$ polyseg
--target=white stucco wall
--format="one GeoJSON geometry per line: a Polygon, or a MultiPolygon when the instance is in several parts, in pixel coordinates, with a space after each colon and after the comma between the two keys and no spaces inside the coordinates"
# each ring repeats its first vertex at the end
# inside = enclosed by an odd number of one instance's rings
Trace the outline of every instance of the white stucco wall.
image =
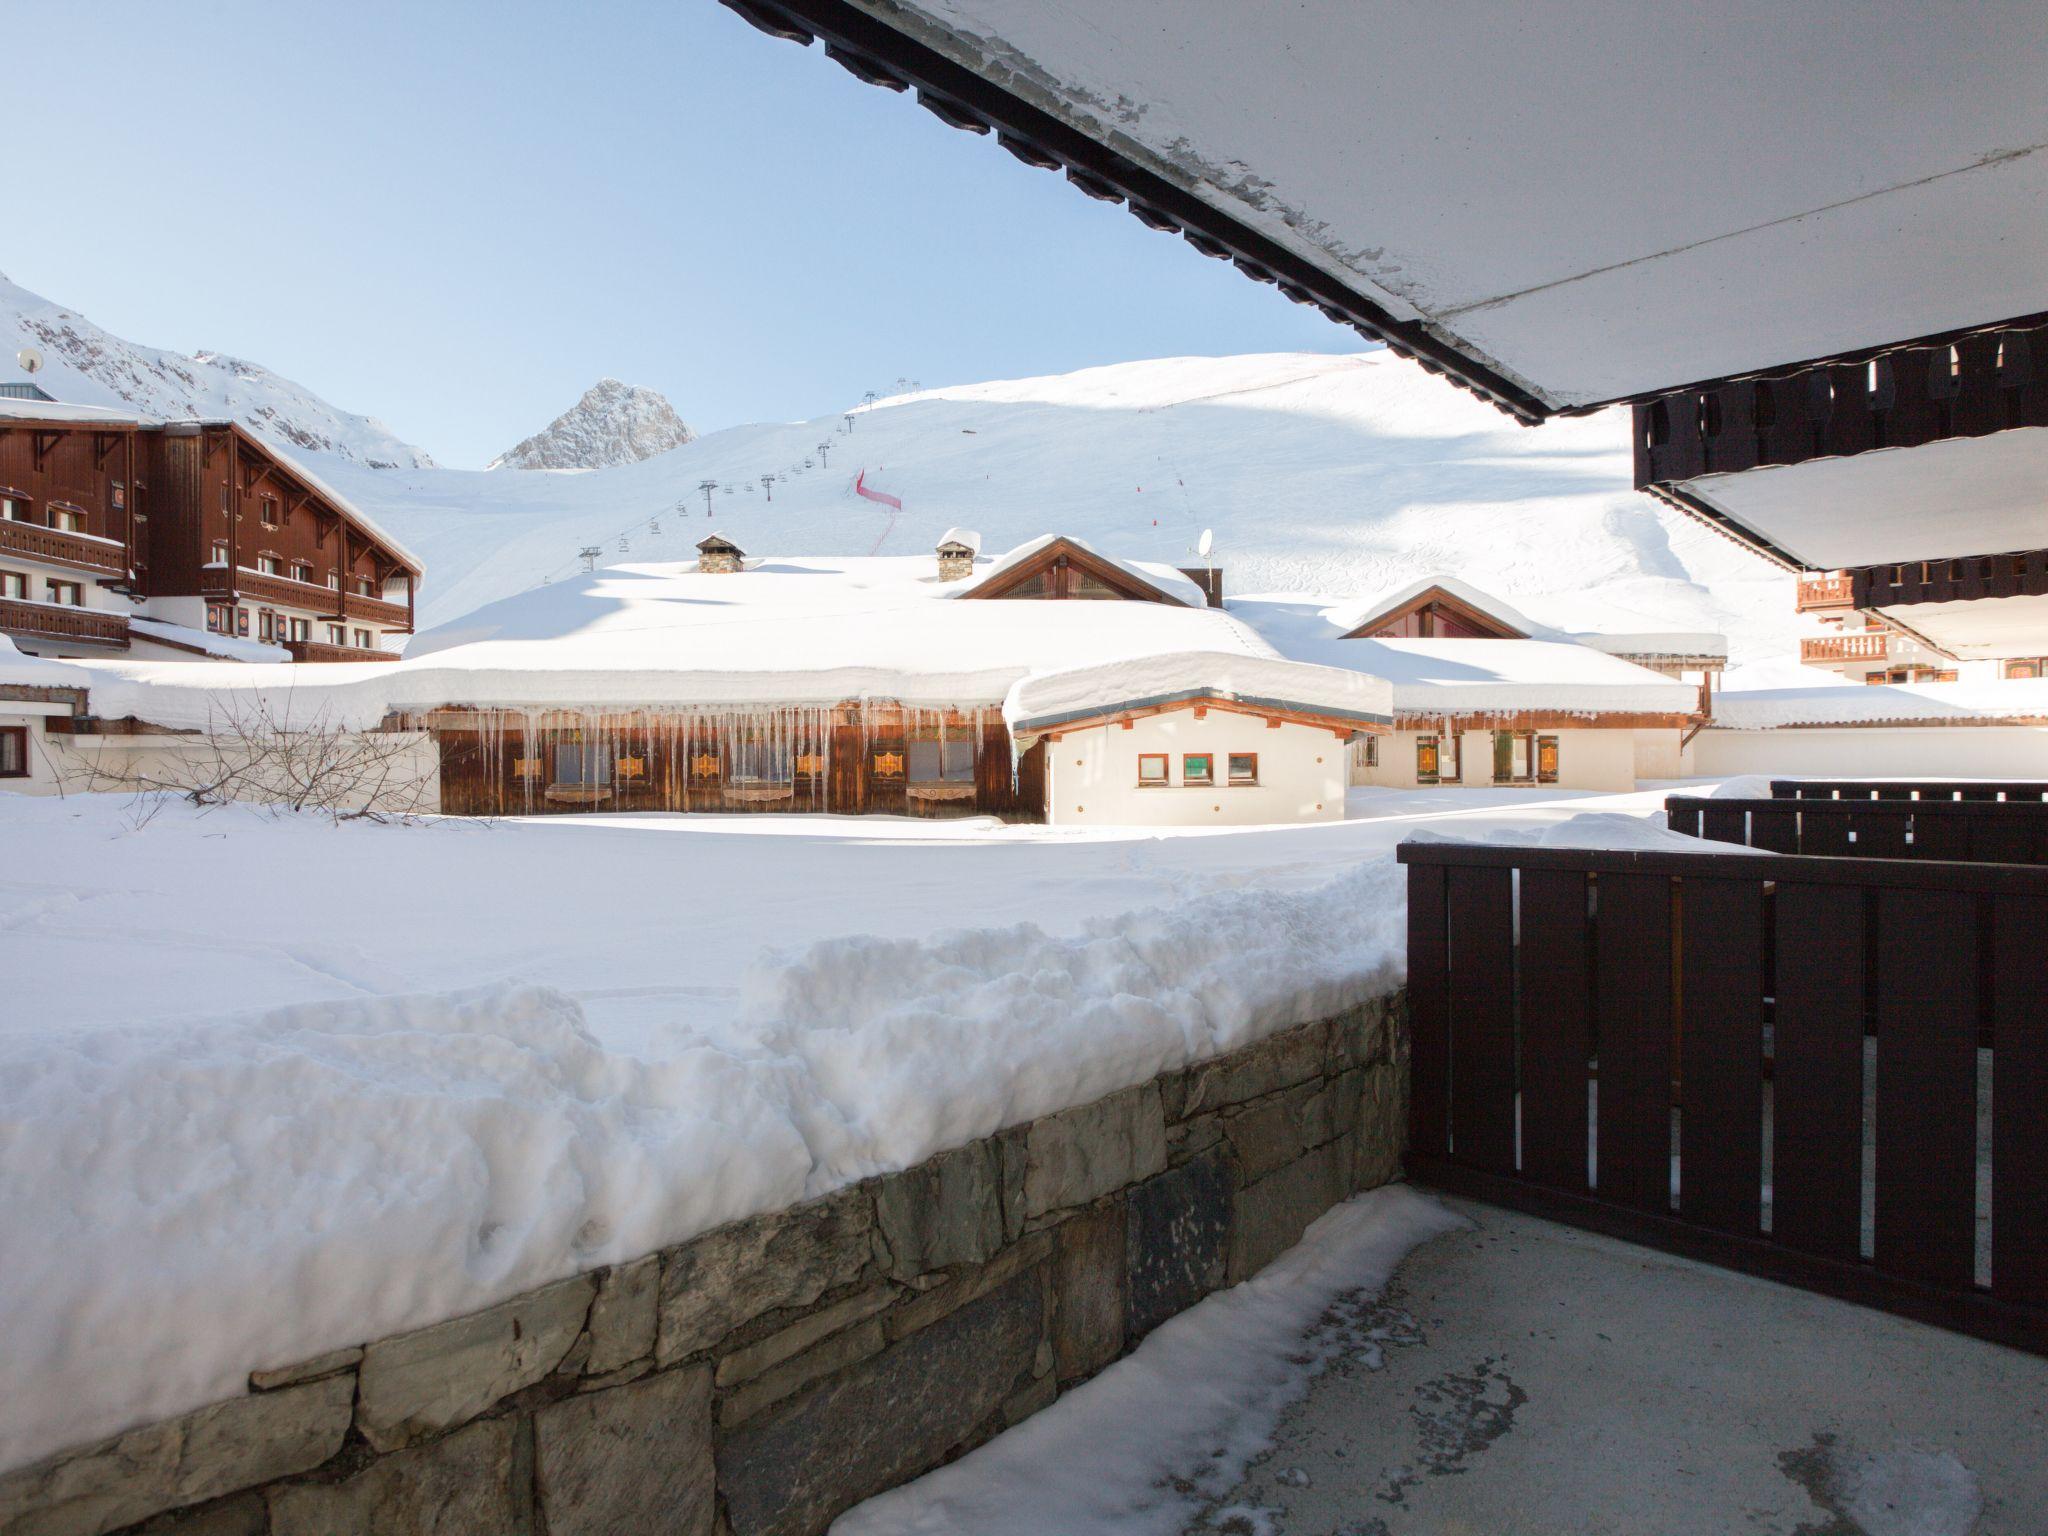
{"type": "Polygon", "coordinates": [[[58,789],[57,764],[44,731],[44,721],[53,714],[70,715],[70,705],[0,701],[0,727],[26,727],[28,778],[0,778],[0,791],[43,795],[55,793],[58,789]]]}
{"type": "Polygon", "coordinates": [[[1695,737],[1686,750],[1686,775],[1774,774],[1837,777],[1920,777],[2048,779],[2048,728],[2010,726],[1903,726],[1835,729],[1803,727],[1758,731],[1707,729],[1695,737]]]}
{"type": "Polygon", "coordinates": [[[1346,742],[1330,730],[1286,723],[1271,729],[1263,718],[1210,709],[1199,721],[1189,708],[1135,720],[1127,730],[1120,723],[1061,733],[1059,741],[1047,743],[1048,822],[1057,825],[1252,825],[1340,819],[1343,814],[1347,756],[1346,742]],[[1203,752],[1213,754],[1217,782],[1211,787],[1186,787],[1182,782],[1182,755],[1203,752]],[[1148,753],[1168,754],[1169,783],[1163,787],[1138,786],[1139,755],[1148,753]],[[1259,781],[1254,787],[1227,783],[1228,753],[1257,753],[1259,781]]]}
{"type": "MultiPolygon", "coordinates": [[[[1540,736],[1556,736],[1559,746],[1559,774],[1556,787],[1615,792],[1633,791],[1638,772],[1639,736],[1669,735],[1671,768],[1662,777],[1678,777],[1676,744],[1680,733],[1675,728],[1665,733],[1609,728],[1585,728],[1535,732],[1540,736]]],[[[1416,740],[1432,732],[1399,731],[1380,739],[1378,766],[1365,766],[1362,744],[1353,748],[1352,784],[1408,789],[1418,787],[1416,740]]],[[[1492,730],[1459,732],[1462,754],[1460,784],[1468,787],[1493,785],[1493,734],[1492,730]]]]}

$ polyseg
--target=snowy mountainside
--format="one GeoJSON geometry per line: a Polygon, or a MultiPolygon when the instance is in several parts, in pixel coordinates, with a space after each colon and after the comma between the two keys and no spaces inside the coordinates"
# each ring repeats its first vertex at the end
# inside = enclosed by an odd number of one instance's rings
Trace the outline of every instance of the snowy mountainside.
{"type": "Polygon", "coordinates": [[[902,395],[840,417],[725,429],[643,462],[571,476],[335,467],[331,476],[427,561],[421,625],[438,625],[509,594],[579,571],[578,550],[596,546],[601,564],[694,560],[694,543],[715,527],[755,555],[927,553],[948,526],[974,527],[991,555],[1044,532],[1071,533],[1123,558],[1195,566],[1200,532],[1211,527],[1227,594],[1304,593],[1337,602],[1360,599],[1429,575],[1454,574],[1561,630],[1725,632],[1737,663],[1787,653],[1797,632],[1791,577],[1634,491],[1625,411],[1525,428],[1384,351],[1355,356],[1288,354],[1158,360],[902,395]],[[857,493],[857,485],[901,500],[901,510],[857,493]]]}
{"type": "Polygon", "coordinates": [[[31,345],[43,353],[46,365],[33,381],[61,402],[129,409],[166,418],[231,418],[289,451],[322,453],[374,467],[432,468],[432,460],[424,451],[400,439],[378,420],[338,409],[300,385],[256,363],[211,351],[188,355],[124,341],[77,313],[15,284],[0,273],[0,378],[23,379],[13,362],[19,349],[31,345]]]}
{"type": "Polygon", "coordinates": [[[641,461],[693,442],[697,434],[681,420],[667,399],[656,391],[606,377],[586,391],[576,404],[544,428],[490,462],[486,469],[593,470],[641,461]]]}

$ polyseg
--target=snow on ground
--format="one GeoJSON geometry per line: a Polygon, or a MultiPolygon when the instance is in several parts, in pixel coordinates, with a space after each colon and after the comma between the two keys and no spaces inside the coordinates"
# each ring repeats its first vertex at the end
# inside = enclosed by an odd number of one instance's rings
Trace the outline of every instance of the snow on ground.
{"type": "Polygon", "coordinates": [[[1621,836],[1671,843],[1653,821],[1662,796],[1471,790],[1356,790],[1347,823],[1187,834],[798,817],[599,816],[342,827],[245,808],[141,814],[127,797],[0,798],[0,975],[0,1303],[11,1345],[0,1358],[0,1467],[239,1392],[245,1373],[470,1311],[563,1275],[651,1251],[717,1223],[802,1198],[1235,1046],[1389,986],[1399,971],[1405,912],[1392,844],[1423,827],[1560,841],[1586,812],[1627,818],[1621,836]]]}
{"type": "Polygon", "coordinates": [[[1150,1334],[1133,1354],[969,1456],[859,1506],[833,1525],[834,1536],[933,1536],[964,1531],[983,1536],[1177,1536],[1199,1512],[1237,1486],[1252,1459],[1268,1448],[1279,1418],[1330,1360],[1361,1345],[1357,1315],[1415,1245],[1466,1224],[1463,1218],[1404,1185],[1356,1196],[1318,1219],[1297,1246],[1245,1284],[1211,1296],[1150,1334]]]}

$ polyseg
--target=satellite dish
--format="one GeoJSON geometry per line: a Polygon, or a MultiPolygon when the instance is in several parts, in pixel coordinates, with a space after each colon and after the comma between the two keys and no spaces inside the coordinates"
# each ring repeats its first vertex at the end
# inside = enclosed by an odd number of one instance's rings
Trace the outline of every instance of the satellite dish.
{"type": "Polygon", "coordinates": [[[1197,547],[1198,554],[1206,559],[1212,552],[1214,544],[1213,529],[1205,529],[1200,536],[1197,547]]]}
{"type": "Polygon", "coordinates": [[[40,350],[32,346],[20,348],[17,354],[17,363],[24,373],[33,375],[43,367],[44,357],[40,350]]]}

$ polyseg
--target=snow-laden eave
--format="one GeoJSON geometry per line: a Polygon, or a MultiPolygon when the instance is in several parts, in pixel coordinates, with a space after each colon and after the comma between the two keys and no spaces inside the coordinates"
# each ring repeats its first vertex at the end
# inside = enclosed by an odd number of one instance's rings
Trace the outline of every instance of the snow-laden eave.
{"type": "MultiPolygon", "coordinates": [[[[1122,573],[1129,580],[1157,594],[1161,599],[1192,608],[1207,608],[1207,598],[1199,586],[1175,568],[1154,562],[1137,562],[1113,556],[1081,538],[1061,533],[1042,534],[1005,552],[956,585],[945,595],[951,598],[970,598],[1054,545],[1066,545],[1122,573]]],[[[965,532],[955,528],[948,535],[965,532]]],[[[972,535],[978,546],[979,535],[972,535]]]]}
{"type": "Polygon", "coordinates": [[[1362,730],[1391,727],[1394,717],[1388,713],[1350,710],[1288,698],[1243,694],[1217,687],[1194,687],[1167,693],[1137,696],[1109,705],[1088,706],[1036,716],[1014,716],[1005,708],[1005,720],[1021,744],[1038,735],[1129,715],[1207,702],[1237,706],[1248,712],[1300,717],[1305,716],[1334,725],[1350,725],[1362,730]]]}

